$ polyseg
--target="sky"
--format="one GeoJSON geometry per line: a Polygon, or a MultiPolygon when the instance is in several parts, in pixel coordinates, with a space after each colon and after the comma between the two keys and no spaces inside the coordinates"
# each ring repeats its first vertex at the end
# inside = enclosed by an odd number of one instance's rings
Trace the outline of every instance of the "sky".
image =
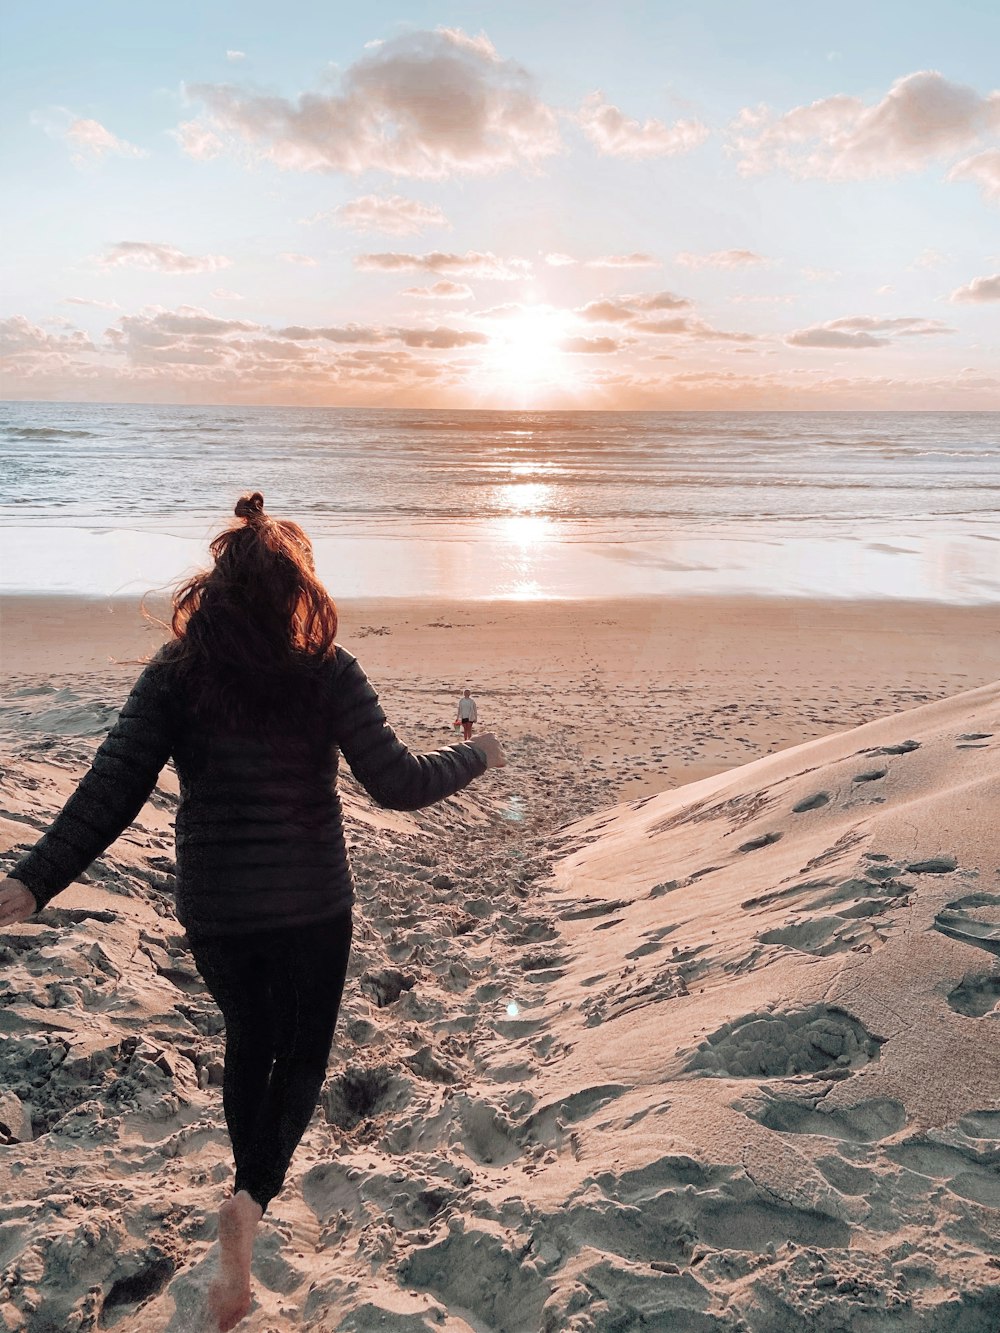
{"type": "Polygon", "coordinates": [[[2,399],[457,408],[1000,410],[1000,5],[993,0],[849,0],[833,5],[729,0],[319,4],[312,1],[148,4],[49,0],[0,10],[0,170],[5,183],[0,252],[0,395],[2,399]]]}

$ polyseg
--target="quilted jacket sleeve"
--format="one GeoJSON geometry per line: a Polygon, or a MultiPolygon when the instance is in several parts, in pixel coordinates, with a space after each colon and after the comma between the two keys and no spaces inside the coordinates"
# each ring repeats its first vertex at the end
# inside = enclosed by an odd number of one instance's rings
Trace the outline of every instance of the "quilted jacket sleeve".
{"type": "Polygon", "coordinates": [[[484,751],[470,743],[453,744],[428,754],[415,754],[399,739],[387,721],[376,692],[356,659],[338,646],[336,672],[333,687],[333,716],[334,738],[356,778],[381,807],[400,810],[413,810],[428,806],[461,790],[487,769],[484,751]]]}
{"type": "Polygon", "coordinates": [[[120,713],[117,721],[96,753],[91,767],[45,835],[9,872],[32,892],[40,909],[78,877],[135,819],[154,787],[159,774],[170,755],[173,739],[173,713],[161,666],[154,662],[140,675],[120,713]]]}

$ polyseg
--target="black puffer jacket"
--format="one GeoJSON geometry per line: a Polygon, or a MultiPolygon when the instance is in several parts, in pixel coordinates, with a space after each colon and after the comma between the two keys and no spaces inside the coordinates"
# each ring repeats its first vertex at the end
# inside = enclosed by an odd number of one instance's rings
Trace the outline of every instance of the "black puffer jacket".
{"type": "Polygon", "coordinates": [[[339,751],[376,802],[387,808],[413,811],[461,790],[487,769],[484,752],[473,744],[455,744],[429,754],[414,754],[395,735],[362,668],[351,654],[339,647],[324,669],[324,709],[314,735],[274,739],[212,732],[190,717],[177,695],[168,663],[156,658],[142,673],[86,776],[42,840],[9,872],[29,888],[41,908],[66,887],[135,820],[169,757],[173,757],[180,781],[181,797],[176,820],[178,917],[192,939],[328,921],[352,905],[354,893],[336,784],[339,751]]]}

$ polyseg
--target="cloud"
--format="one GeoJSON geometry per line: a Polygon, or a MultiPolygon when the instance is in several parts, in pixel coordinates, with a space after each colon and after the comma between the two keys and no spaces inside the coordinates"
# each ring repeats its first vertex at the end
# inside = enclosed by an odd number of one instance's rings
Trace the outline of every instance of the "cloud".
{"type": "Polygon", "coordinates": [[[472,289],[463,283],[457,283],[447,279],[443,279],[427,287],[412,287],[404,289],[404,294],[415,296],[426,299],[457,300],[471,298],[473,294],[472,289]]]}
{"type": "Polygon", "coordinates": [[[133,158],[142,158],[148,155],[145,150],[115,135],[95,119],[73,119],[65,133],[66,140],[76,151],[72,160],[79,165],[87,161],[99,161],[110,155],[133,158]]]}
{"type": "Polygon", "coordinates": [[[939,320],[920,317],[905,317],[883,318],[871,316],[844,317],[830,322],[824,327],[857,331],[885,332],[899,336],[921,336],[956,332],[939,320]]]}
{"type": "Polygon", "coordinates": [[[690,300],[668,291],[663,292],[621,296],[589,302],[576,313],[584,319],[607,322],[623,322],[637,318],[641,313],[658,310],[678,310],[690,308],[692,304],[690,300]]]}
{"type": "Polygon", "coordinates": [[[968,285],[957,288],[949,298],[952,302],[961,303],[980,303],[1000,300],[1000,274],[974,278],[968,285]]]}
{"type": "Polygon", "coordinates": [[[476,319],[504,319],[513,317],[523,312],[525,308],[521,303],[512,302],[502,304],[480,311],[473,312],[476,319]]]}
{"type": "Polygon", "coordinates": [[[1000,201],[1000,149],[992,148],[959,162],[953,167],[946,178],[950,181],[962,181],[969,180],[979,185],[986,200],[993,202],[1000,201]]]}
{"type": "Polygon", "coordinates": [[[359,232],[374,231],[392,235],[407,235],[416,234],[429,227],[451,228],[451,224],[440,208],[398,195],[384,196],[370,194],[350,201],[324,215],[318,215],[313,220],[326,216],[336,223],[359,232]]]}
{"type": "Polygon", "coordinates": [[[852,349],[887,346],[891,343],[891,339],[860,331],[854,332],[832,329],[825,326],[817,326],[812,328],[796,331],[790,334],[785,340],[788,345],[803,347],[834,348],[847,348],[852,349]]]}
{"type": "Polygon", "coordinates": [[[689,313],[676,314],[665,318],[650,318],[664,311],[691,312],[692,301],[667,290],[655,293],[635,294],[597,300],[588,303],[575,312],[581,318],[594,321],[619,324],[631,330],[661,336],[675,336],[701,341],[755,342],[755,335],[749,333],[720,330],[689,313]]]}
{"type": "Polygon", "coordinates": [[[548,265],[556,267],[565,266],[570,266],[576,264],[577,260],[566,254],[559,252],[553,252],[545,255],[545,261],[548,265]]]}
{"type": "Polygon", "coordinates": [[[317,266],[318,261],[313,257],[297,252],[280,252],[277,257],[283,261],[290,264],[307,267],[313,267],[317,266]]]}
{"type": "Polygon", "coordinates": [[[629,321],[636,317],[636,310],[623,298],[619,300],[606,299],[589,302],[577,312],[583,318],[590,320],[613,323],[629,321]]]}
{"type": "Polygon", "coordinates": [[[236,63],[240,62],[246,59],[246,52],[231,49],[226,51],[226,59],[231,62],[236,63]]]}
{"type": "Polygon", "coordinates": [[[626,344],[610,337],[600,337],[590,338],[577,336],[564,339],[560,345],[563,351],[571,353],[605,354],[614,352],[626,344]]]}
{"type": "Polygon", "coordinates": [[[312,328],[301,326],[292,326],[276,330],[277,336],[284,339],[314,341],[320,340],[338,343],[376,343],[385,341],[384,331],[373,327],[350,324],[342,327],[324,327],[312,328]]]}
{"type": "Polygon", "coordinates": [[[441,349],[483,344],[489,341],[483,333],[439,327],[431,329],[409,328],[379,328],[368,326],[349,325],[342,327],[329,327],[313,328],[294,326],[276,330],[277,337],[299,341],[325,341],[337,343],[348,343],[375,344],[393,340],[403,342],[407,347],[441,349]]]}
{"type": "Polygon", "coordinates": [[[478,332],[457,330],[441,327],[432,329],[394,329],[393,334],[409,347],[423,347],[439,349],[460,347],[488,343],[487,335],[478,332]]]}
{"type": "Polygon", "coordinates": [[[862,179],[920,170],[936,159],[971,147],[984,135],[1000,128],[1000,90],[983,96],[970,87],[947,80],[937,71],[918,71],[897,80],[879,102],[868,106],[859,98],[840,93],[777,115],[769,107],[744,108],[730,127],[731,150],[739,156],[739,171],[746,176],[781,168],[797,176],[832,180],[862,179]]]}
{"type": "Polygon", "coordinates": [[[897,337],[931,336],[956,332],[939,320],[914,317],[880,318],[868,315],[842,318],[793,332],[784,341],[790,346],[853,349],[887,346],[897,337]]]}
{"type": "Polygon", "coordinates": [[[680,120],[670,126],[656,119],[648,119],[644,122],[629,118],[615,106],[607,102],[601,92],[594,92],[584,102],[576,118],[587,138],[605,155],[639,158],[673,155],[690,152],[704,142],[709,134],[708,128],[695,120],[680,120]]]}
{"type": "Polygon", "coordinates": [[[531,263],[522,259],[501,259],[492,253],[468,251],[464,254],[436,252],[420,255],[395,252],[360,254],[355,259],[355,266],[364,271],[403,272],[411,271],[467,275],[486,279],[508,281],[522,278],[531,273],[531,263]]]}
{"type": "Polygon", "coordinates": [[[98,308],[112,311],[120,309],[118,303],[114,301],[107,301],[90,298],[66,297],[63,301],[64,304],[71,304],[98,308]]]}
{"type": "Polygon", "coordinates": [[[52,334],[33,324],[23,316],[17,315],[0,320],[0,358],[16,361],[24,357],[34,359],[54,354],[58,359],[70,354],[95,350],[93,344],[87,335],[77,330],[70,333],[52,334]]]}
{"type": "Polygon", "coordinates": [[[802,267],[800,271],[802,275],[807,281],[814,282],[820,282],[831,281],[837,278],[841,275],[839,270],[810,267],[802,267]]]}
{"type": "Polygon", "coordinates": [[[484,35],[472,37],[457,29],[405,32],[374,47],[343,72],[339,92],[305,92],[296,100],[239,89],[231,85],[192,85],[186,91],[207,106],[206,126],[214,133],[228,135],[284,170],[357,173],[379,169],[401,176],[440,178],[455,174],[483,174],[517,166],[531,166],[562,148],[555,113],[538,98],[531,76],[515,62],[502,58],[484,35]]]}
{"type": "Polygon", "coordinates": [[[224,141],[209,126],[196,120],[182,122],[175,130],[167,131],[179,144],[184,153],[198,161],[208,161],[218,156],[224,149],[224,141]]]}
{"type": "Polygon", "coordinates": [[[712,267],[728,269],[768,264],[770,261],[758,253],[745,249],[730,249],[702,254],[687,252],[680,252],[675,257],[676,262],[690,268],[697,269],[712,267]]]}
{"type": "MultiPolygon", "coordinates": [[[[182,307],[176,311],[159,311],[148,323],[161,333],[173,336],[207,335],[218,336],[238,332],[258,332],[262,326],[251,321],[227,320],[213,316],[202,310],[191,307],[182,307]]],[[[123,324],[131,317],[124,317],[123,324]]]]}
{"type": "Polygon", "coordinates": [[[727,331],[718,329],[704,321],[691,316],[679,316],[674,318],[661,320],[635,320],[629,327],[640,331],[654,334],[685,337],[697,341],[751,342],[756,340],[755,335],[745,332],[727,331]]]}
{"type": "Polygon", "coordinates": [[[910,270],[923,269],[934,269],[948,262],[948,256],[932,248],[925,248],[913,261],[908,267],[910,270]]]}
{"type": "Polygon", "coordinates": [[[219,287],[211,290],[210,294],[214,299],[223,300],[241,301],[245,299],[241,294],[223,287],[219,287]]]}
{"type": "Polygon", "coordinates": [[[586,266],[592,268],[642,268],[661,267],[661,262],[652,255],[644,252],[633,252],[628,254],[621,254],[604,256],[586,261],[586,266]]]}
{"type": "Polygon", "coordinates": [[[735,304],[773,304],[777,305],[794,303],[800,299],[797,294],[759,294],[737,293],[728,297],[729,302],[735,304]]]}
{"type": "Polygon", "coordinates": [[[133,241],[124,241],[112,245],[105,254],[96,260],[102,268],[129,267],[168,273],[191,273],[211,271],[230,266],[232,261],[222,255],[191,256],[170,245],[133,241]]]}

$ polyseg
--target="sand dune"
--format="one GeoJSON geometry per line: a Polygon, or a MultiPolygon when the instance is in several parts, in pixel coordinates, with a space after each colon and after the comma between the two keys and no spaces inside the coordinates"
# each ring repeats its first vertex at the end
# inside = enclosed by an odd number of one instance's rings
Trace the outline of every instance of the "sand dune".
{"type": "MultiPolygon", "coordinates": [[[[359,887],[356,951],[323,1101],[257,1243],[251,1333],[306,1329],[610,1333],[614,1330],[926,1330],[931,1333],[986,1333],[1000,1320],[1000,971],[1000,860],[995,833],[1000,767],[1000,693],[987,686],[780,752],[687,786],[608,807],[607,777],[584,764],[572,736],[516,735],[510,768],[445,805],[413,816],[377,811],[346,781],[345,799],[359,887]]],[[[177,794],[169,771],[135,827],[45,912],[0,939],[0,1330],[194,1331],[215,1260],[214,1213],[232,1169],[221,1111],[221,1025],[172,916],[170,823],[177,794]]],[[[91,678],[56,696],[22,681],[15,738],[4,745],[0,849],[30,842],[71,788],[115,699],[91,678]]]]}

